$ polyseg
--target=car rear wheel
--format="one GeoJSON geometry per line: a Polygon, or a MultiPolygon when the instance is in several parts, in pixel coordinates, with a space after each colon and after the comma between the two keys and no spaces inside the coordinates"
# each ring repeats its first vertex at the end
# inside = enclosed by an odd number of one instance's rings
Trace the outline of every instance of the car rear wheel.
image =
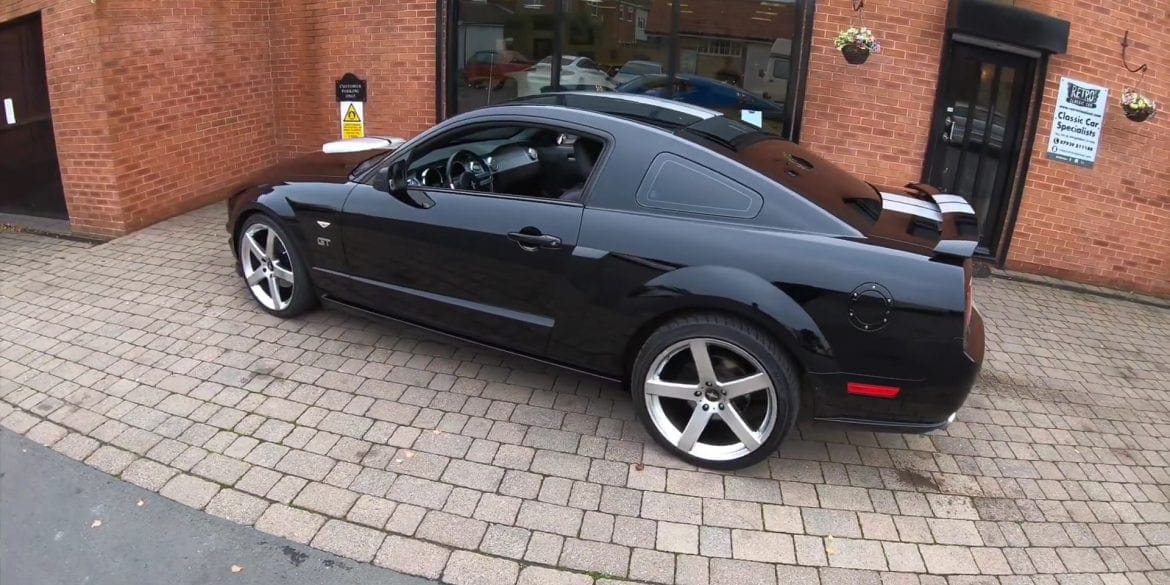
{"type": "Polygon", "coordinates": [[[315,304],[315,295],[304,262],[282,228],[274,220],[258,213],[248,218],[241,230],[238,248],[241,273],[251,294],[264,310],[274,315],[287,318],[303,313],[315,304]]]}
{"type": "Polygon", "coordinates": [[[752,324],[727,316],[714,314],[690,316],[669,322],[653,333],[643,345],[633,367],[631,388],[636,408],[651,435],[670,452],[697,466],[719,469],[737,469],[758,463],[773,453],[795,423],[798,405],[798,379],[795,368],[785,353],[770,336],[752,324]]]}

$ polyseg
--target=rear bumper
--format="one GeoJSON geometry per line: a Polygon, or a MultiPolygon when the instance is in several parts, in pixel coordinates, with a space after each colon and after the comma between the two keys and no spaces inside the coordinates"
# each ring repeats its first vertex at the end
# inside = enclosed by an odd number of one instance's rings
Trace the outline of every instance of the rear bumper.
{"type": "Polygon", "coordinates": [[[883,432],[922,433],[945,428],[952,422],[971,391],[981,368],[984,355],[984,336],[982,316],[974,309],[965,345],[963,339],[956,339],[945,345],[942,352],[927,364],[914,364],[926,373],[922,379],[910,380],[840,373],[816,375],[811,378],[815,388],[814,420],[860,427],[883,432]],[[898,396],[892,398],[852,395],[847,392],[847,385],[851,382],[899,388],[898,396]]]}

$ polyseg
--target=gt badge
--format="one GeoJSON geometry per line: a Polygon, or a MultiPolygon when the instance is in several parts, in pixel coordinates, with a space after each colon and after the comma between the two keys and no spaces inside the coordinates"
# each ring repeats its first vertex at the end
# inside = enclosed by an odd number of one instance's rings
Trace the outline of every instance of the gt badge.
{"type": "Polygon", "coordinates": [[[317,240],[317,244],[322,247],[329,247],[331,242],[330,238],[318,237],[317,240]]]}

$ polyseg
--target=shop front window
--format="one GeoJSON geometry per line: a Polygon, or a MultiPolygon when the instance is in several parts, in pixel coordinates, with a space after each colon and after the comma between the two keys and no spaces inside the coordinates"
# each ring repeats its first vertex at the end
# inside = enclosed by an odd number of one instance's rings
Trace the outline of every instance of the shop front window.
{"type": "Polygon", "coordinates": [[[452,32],[459,68],[456,91],[447,90],[449,115],[523,96],[554,91],[613,91],[657,95],[720,111],[726,116],[750,123],[791,138],[796,92],[791,85],[803,75],[795,70],[802,50],[801,22],[811,14],[801,9],[812,0],[456,0],[452,32]]]}

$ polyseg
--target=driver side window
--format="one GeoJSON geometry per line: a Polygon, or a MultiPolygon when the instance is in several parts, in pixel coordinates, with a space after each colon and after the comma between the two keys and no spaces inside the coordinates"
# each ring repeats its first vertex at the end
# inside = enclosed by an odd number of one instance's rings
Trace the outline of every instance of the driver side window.
{"type": "Polygon", "coordinates": [[[590,177],[596,173],[604,146],[604,141],[593,136],[553,126],[515,125],[507,126],[478,126],[444,135],[415,149],[409,154],[405,179],[409,188],[446,189],[576,202],[580,201],[590,177]]]}

